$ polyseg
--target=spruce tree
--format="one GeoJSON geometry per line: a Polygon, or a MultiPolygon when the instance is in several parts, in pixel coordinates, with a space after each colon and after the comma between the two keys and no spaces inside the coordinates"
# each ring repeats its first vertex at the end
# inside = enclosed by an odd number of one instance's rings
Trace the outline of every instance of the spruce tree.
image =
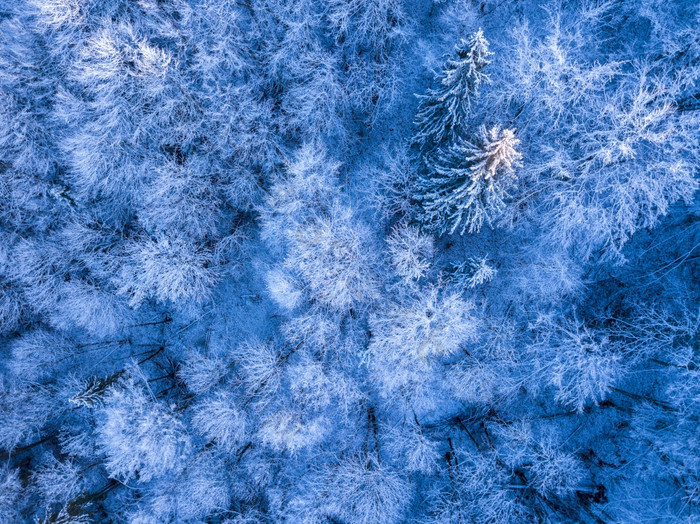
{"type": "Polygon", "coordinates": [[[418,181],[419,193],[417,199],[422,202],[420,220],[429,227],[435,229],[441,234],[447,232],[451,234],[460,229],[460,234],[478,232],[485,221],[491,224],[503,211],[508,190],[515,182],[514,167],[518,166],[522,155],[516,149],[519,143],[512,129],[501,130],[498,125],[488,130],[483,125],[475,143],[460,140],[445,152],[439,155],[427,174],[418,181]]]}
{"type": "Polygon", "coordinates": [[[447,138],[454,138],[469,113],[471,98],[478,93],[478,89],[481,84],[489,81],[489,77],[482,71],[490,62],[489,57],[493,54],[488,49],[489,44],[485,37],[481,29],[467,39],[460,39],[454,50],[454,56],[448,59],[439,77],[440,83],[438,88],[429,90],[427,95],[420,96],[421,100],[415,120],[418,130],[414,140],[422,147],[426,148],[438,145],[447,138]]]}

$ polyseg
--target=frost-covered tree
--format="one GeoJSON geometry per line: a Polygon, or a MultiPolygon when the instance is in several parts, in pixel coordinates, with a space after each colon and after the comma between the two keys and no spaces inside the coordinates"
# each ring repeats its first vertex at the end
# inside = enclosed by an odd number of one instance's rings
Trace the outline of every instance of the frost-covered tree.
{"type": "Polygon", "coordinates": [[[331,33],[335,38],[342,58],[341,67],[347,74],[345,86],[348,92],[348,99],[354,108],[360,112],[368,115],[368,122],[372,124],[376,123],[378,115],[387,110],[398,101],[403,80],[400,74],[400,69],[403,64],[403,45],[407,40],[409,32],[409,23],[403,0],[330,0],[327,4],[327,14],[331,33]]]}
{"type": "Polygon", "coordinates": [[[472,303],[464,300],[456,293],[442,292],[435,288],[421,289],[399,302],[388,304],[370,317],[370,329],[372,334],[366,356],[374,380],[381,385],[380,395],[392,402],[398,402],[402,409],[427,409],[443,394],[442,389],[445,385],[442,379],[443,367],[441,362],[452,357],[464,349],[465,345],[476,340],[480,325],[472,303]]]}
{"type": "Polygon", "coordinates": [[[545,495],[553,494],[565,498],[569,498],[574,494],[575,490],[580,489],[580,484],[584,474],[580,461],[576,459],[574,455],[563,451],[550,441],[544,441],[535,447],[532,462],[528,469],[532,477],[530,481],[533,488],[539,493],[545,495]]]}
{"type": "Polygon", "coordinates": [[[50,177],[56,166],[56,142],[51,136],[52,125],[49,123],[52,103],[56,89],[55,84],[57,72],[50,61],[43,60],[46,50],[42,49],[40,36],[30,30],[31,25],[18,17],[4,16],[0,23],[2,27],[0,45],[3,50],[0,60],[0,90],[2,97],[0,104],[0,146],[2,150],[0,169],[14,168],[28,177],[40,180],[50,177]]]}
{"type": "Polygon", "coordinates": [[[442,294],[435,288],[425,291],[415,299],[405,305],[398,304],[390,306],[387,311],[374,316],[372,322],[374,336],[370,350],[380,353],[396,354],[396,352],[421,358],[447,355],[457,352],[464,342],[474,338],[477,331],[478,322],[473,315],[473,306],[455,294],[442,294]]]}
{"type": "Polygon", "coordinates": [[[421,233],[417,228],[410,226],[397,226],[387,240],[391,265],[398,276],[405,282],[415,282],[426,276],[431,266],[432,259],[434,255],[434,243],[432,238],[421,233]]]}
{"type": "Polygon", "coordinates": [[[503,70],[498,89],[487,104],[491,107],[510,106],[514,124],[528,153],[521,177],[529,190],[524,192],[520,205],[527,204],[546,231],[545,238],[554,245],[563,247],[586,259],[600,255],[613,260],[624,260],[621,250],[635,232],[656,225],[676,201],[690,202],[697,189],[697,179],[692,167],[698,156],[697,128],[699,124],[697,113],[680,111],[676,97],[684,81],[659,55],[651,64],[636,57],[612,52],[602,44],[604,27],[615,20],[612,3],[588,4],[577,12],[550,12],[546,26],[536,34],[526,22],[518,27],[509,54],[511,66],[503,70]]]}
{"type": "Polygon", "coordinates": [[[163,475],[180,470],[186,457],[190,453],[191,443],[184,426],[170,407],[155,399],[150,387],[137,370],[110,388],[104,400],[104,406],[101,411],[97,428],[98,444],[105,457],[105,466],[112,477],[126,481],[136,478],[144,482],[163,475]]]}
{"type": "Polygon", "coordinates": [[[450,482],[434,498],[430,513],[430,522],[443,522],[458,523],[476,521],[492,523],[515,521],[526,521],[532,518],[531,512],[518,498],[518,489],[509,489],[512,478],[508,471],[499,464],[497,459],[491,455],[482,456],[460,450],[449,456],[450,482]]]}
{"type": "Polygon", "coordinates": [[[300,411],[291,407],[284,407],[275,412],[262,423],[258,436],[263,444],[274,450],[296,455],[304,450],[320,446],[325,439],[329,437],[330,421],[322,416],[304,417],[300,411]]]}
{"type": "Polygon", "coordinates": [[[411,486],[408,481],[395,472],[380,463],[376,456],[364,457],[360,456],[345,459],[327,474],[327,510],[330,515],[343,520],[366,524],[372,523],[385,524],[400,522],[409,506],[411,499],[411,486]]]}
{"type": "Polygon", "coordinates": [[[369,232],[355,219],[351,210],[343,207],[333,206],[329,211],[329,215],[315,217],[296,231],[292,240],[287,258],[284,263],[289,270],[298,274],[307,287],[310,298],[336,310],[350,309],[376,299],[377,278],[374,274],[374,260],[367,248],[369,244],[369,232]]]}
{"type": "Polygon", "coordinates": [[[295,83],[289,90],[283,102],[283,109],[287,116],[284,121],[290,133],[299,133],[311,140],[326,137],[338,137],[343,138],[346,132],[342,116],[347,97],[339,78],[337,65],[334,56],[321,49],[311,49],[304,53],[293,66],[293,72],[295,83]]]}
{"type": "Polygon", "coordinates": [[[205,400],[197,407],[193,420],[193,425],[206,437],[227,449],[234,449],[241,444],[246,435],[246,422],[244,414],[236,407],[234,398],[219,391],[211,398],[205,400]]]}
{"type": "Polygon", "coordinates": [[[229,364],[221,358],[203,355],[201,352],[192,352],[185,357],[181,363],[178,373],[179,378],[184,381],[188,390],[196,394],[202,394],[208,392],[220,383],[225,377],[229,370],[229,364]]]}
{"type": "Polygon", "coordinates": [[[358,0],[331,0],[328,5],[328,15],[337,39],[350,47],[359,47],[380,55],[384,53],[391,44],[391,40],[401,36],[402,26],[405,22],[405,16],[403,2],[396,0],[373,0],[366,2],[358,0]]]}
{"type": "Polygon", "coordinates": [[[503,214],[510,189],[516,185],[515,169],[520,166],[521,155],[518,150],[520,140],[516,138],[514,130],[495,126],[490,129],[482,126],[474,142],[460,141],[438,157],[430,170],[418,181],[416,198],[422,203],[418,212],[420,221],[441,234],[459,232],[460,234],[478,232],[485,222],[491,226],[503,214]]]}
{"type": "Polygon", "coordinates": [[[132,305],[138,305],[151,297],[160,301],[176,303],[182,301],[200,302],[206,299],[217,279],[216,269],[212,267],[212,254],[192,243],[178,234],[173,235],[160,235],[155,239],[146,238],[132,243],[128,248],[129,264],[124,266],[123,274],[119,276],[122,283],[120,292],[128,296],[132,305]]]}
{"type": "Polygon", "coordinates": [[[540,321],[540,339],[531,349],[536,360],[537,372],[543,382],[555,388],[554,399],[581,412],[588,404],[601,402],[624,374],[625,363],[618,346],[603,333],[597,332],[587,327],[578,319],[570,320],[566,319],[554,320],[545,318],[540,321]]]}
{"type": "Polygon", "coordinates": [[[695,366],[692,370],[678,370],[663,392],[664,398],[661,402],[642,402],[633,420],[634,437],[643,439],[651,455],[638,466],[641,472],[680,488],[682,502],[696,508],[700,502],[700,478],[698,474],[698,442],[694,435],[694,430],[700,419],[697,400],[700,392],[700,374],[695,366]]]}
{"type": "Polygon", "coordinates": [[[0,494],[0,516],[9,522],[18,518],[18,500],[21,493],[21,485],[17,471],[4,467],[0,474],[0,494]]]}
{"type": "Polygon", "coordinates": [[[144,189],[140,203],[140,221],[147,230],[153,232],[164,232],[177,231],[194,240],[200,240],[204,238],[216,238],[220,222],[221,196],[213,181],[214,176],[209,165],[210,160],[205,157],[192,157],[184,159],[163,158],[162,164],[154,166],[153,172],[149,173],[150,185],[144,189]]]}
{"type": "Polygon", "coordinates": [[[391,149],[386,148],[381,151],[379,165],[373,164],[369,172],[370,177],[368,190],[370,199],[374,206],[379,217],[386,220],[402,219],[409,215],[413,206],[414,186],[417,175],[417,166],[406,144],[401,144],[391,149]]]}
{"type": "Polygon", "coordinates": [[[64,462],[59,461],[52,456],[42,464],[42,465],[35,473],[34,480],[45,504],[49,507],[54,503],[65,504],[72,500],[80,493],[84,479],[81,475],[80,469],[76,464],[69,460],[64,462]]]}
{"type": "Polygon", "coordinates": [[[191,522],[207,518],[215,518],[224,515],[231,501],[223,467],[223,459],[211,452],[204,452],[189,462],[187,468],[179,475],[172,474],[149,484],[143,491],[144,495],[138,503],[131,505],[126,514],[131,522],[175,521],[191,522]]]}
{"type": "Polygon", "coordinates": [[[465,261],[458,264],[453,264],[448,273],[447,279],[456,286],[462,288],[471,288],[488,282],[492,280],[498,271],[491,265],[486,257],[479,258],[471,257],[465,261]]]}
{"type": "Polygon", "coordinates": [[[430,474],[435,472],[440,461],[439,444],[428,437],[418,424],[409,422],[399,427],[391,427],[387,433],[389,440],[386,447],[388,452],[396,455],[399,461],[404,464],[407,470],[415,473],[430,474]]]}
{"type": "Polygon", "coordinates": [[[455,45],[453,54],[446,62],[439,76],[439,86],[420,97],[420,104],[415,119],[417,130],[414,140],[424,147],[432,148],[436,146],[441,146],[446,139],[454,139],[463,135],[468,131],[465,127],[470,113],[472,98],[478,95],[481,84],[489,81],[489,77],[483,70],[489,63],[493,53],[489,51],[489,43],[480,29],[467,39],[462,39],[455,45]]]}
{"type": "Polygon", "coordinates": [[[352,209],[345,204],[335,178],[338,168],[315,143],[305,144],[297,154],[295,160],[288,165],[289,178],[278,183],[272,190],[263,210],[264,233],[278,242],[287,253],[282,264],[289,273],[298,277],[302,283],[308,299],[335,310],[346,310],[363,305],[376,298],[378,279],[375,268],[375,259],[369,248],[371,237],[369,231],[364,224],[357,219],[352,209]]]}
{"type": "Polygon", "coordinates": [[[0,448],[9,452],[23,444],[31,444],[31,438],[36,436],[53,415],[58,411],[54,391],[44,386],[29,386],[17,384],[8,384],[0,380],[0,412],[6,422],[0,429],[0,448]]]}

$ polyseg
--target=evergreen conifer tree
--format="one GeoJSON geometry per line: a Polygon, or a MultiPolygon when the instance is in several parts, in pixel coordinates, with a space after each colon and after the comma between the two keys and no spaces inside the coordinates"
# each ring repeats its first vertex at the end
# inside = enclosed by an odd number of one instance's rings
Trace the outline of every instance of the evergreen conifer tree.
{"type": "Polygon", "coordinates": [[[447,138],[454,138],[468,115],[472,96],[478,94],[478,89],[481,84],[489,81],[489,77],[482,71],[490,62],[489,58],[493,53],[489,51],[489,42],[485,39],[481,28],[468,39],[461,39],[454,49],[454,56],[448,59],[439,77],[440,83],[439,88],[429,90],[428,94],[421,96],[421,100],[415,120],[418,131],[414,140],[423,147],[438,145],[447,138]]]}
{"type": "Polygon", "coordinates": [[[442,234],[447,232],[451,234],[459,229],[460,234],[478,232],[485,221],[491,223],[502,214],[507,196],[507,190],[512,187],[515,181],[514,168],[518,166],[522,156],[516,149],[520,141],[516,137],[513,129],[501,129],[497,125],[488,130],[483,125],[475,142],[459,141],[444,153],[438,156],[429,173],[419,180],[418,187],[420,193],[417,198],[422,204],[420,220],[427,225],[442,234]]]}

